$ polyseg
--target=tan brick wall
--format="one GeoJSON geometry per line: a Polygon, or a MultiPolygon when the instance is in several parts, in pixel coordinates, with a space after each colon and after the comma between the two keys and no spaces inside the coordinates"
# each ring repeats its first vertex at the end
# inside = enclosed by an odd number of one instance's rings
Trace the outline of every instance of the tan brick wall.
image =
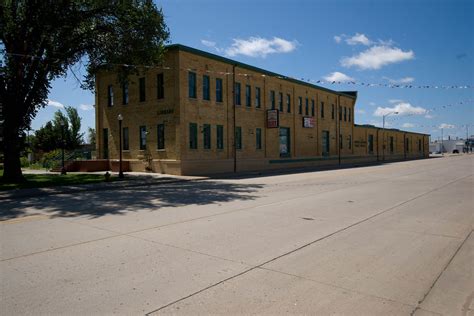
{"type": "MultiPolygon", "coordinates": [[[[123,114],[123,127],[129,127],[130,150],[124,151],[123,158],[130,161],[131,170],[143,170],[146,164],[142,161],[146,152],[139,150],[139,125],[147,126],[147,149],[153,160],[152,167],[154,171],[181,174],[202,174],[233,171],[234,159],[234,134],[233,81],[241,84],[241,104],[235,107],[236,126],[242,127],[242,149],[237,150],[237,170],[249,170],[339,163],[340,156],[342,162],[375,160],[383,156],[382,131],[374,127],[354,126],[355,99],[343,94],[282,78],[234,63],[183,50],[174,49],[167,52],[164,64],[171,69],[149,69],[145,72],[147,101],[140,103],[138,99],[138,76],[131,76],[129,87],[129,105],[122,105],[121,88],[114,73],[102,72],[97,77],[96,113],[97,121],[97,142],[99,157],[103,159],[102,128],[109,128],[109,158],[118,159],[118,129],[117,114],[123,114]],[[280,113],[280,127],[290,128],[291,157],[280,157],[279,146],[279,128],[266,128],[266,110],[271,108],[271,91],[275,91],[275,108],[279,110],[279,94],[283,93],[283,109],[280,113]],[[163,71],[165,82],[165,98],[159,101],[156,96],[156,74],[163,71]],[[189,149],[190,134],[189,123],[196,123],[198,127],[198,149],[189,149]],[[157,136],[156,125],[165,123],[165,150],[157,150],[157,136]],[[322,131],[330,131],[330,155],[322,158],[322,131]],[[203,149],[203,124],[211,124],[211,149],[203,149]],[[188,75],[190,71],[196,74],[196,98],[188,97],[188,75]],[[210,101],[203,100],[203,75],[210,76],[210,101]],[[303,128],[303,117],[312,115],[312,99],[315,105],[314,111],[315,127],[303,128]],[[223,102],[216,102],[216,77],[223,80],[223,102]],[[224,149],[217,149],[217,124],[224,127],[224,149]],[[107,87],[110,83],[114,86],[114,107],[107,107],[107,87]],[[367,139],[370,134],[374,135],[374,153],[369,155],[367,148],[367,139]],[[256,128],[262,130],[262,149],[256,149],[256,128]],[[246,105],[246,85],[251,86],[251,106],[246,105]],[[261,108],[256,108],[256,87],[260,88],[261,108]],[[286,95],[291,96],[291,112],[287,111],[286,95]],[[302,97],[302,114],[298,113],[298,97],[302,97]],[[324,117],[321,116],[321,105],[324,101],[324,117]],[[342,147],[339,152],[339,134],[342,139],[342,147]],[[306,116],[306,98],[308,101],[308,111],[306,116]],[[334,119],[332,115],[332,105],[334,105],[334,119]],[[339,121],[339,108],[342,114],[339,121]]],[[[385,130],[385,159],[400,159],[405,157],[403,140],[408,136],[411,150],[406,154],[406,158],[415,158],[423,155],[418,150],[418,139],[424,141],[425,155],[428,150],[428,137],[424,135],[391,130],[385,130]],[[391,135],[395,140],[394,152],[390,153],[388,140],[391,135]]]]}

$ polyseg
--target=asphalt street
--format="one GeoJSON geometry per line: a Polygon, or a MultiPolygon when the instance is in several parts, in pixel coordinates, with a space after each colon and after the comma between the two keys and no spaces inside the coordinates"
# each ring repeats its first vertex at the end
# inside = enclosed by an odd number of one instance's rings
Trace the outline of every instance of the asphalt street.
{"type": "Polygon", "coordinates": [[[172,314],[193,315],[220,314],[224,315],[245,314],[441,315],[474,315],[474,155],[454,156],[347,169],[227,179],[214,179],[168,183],[157,185],[7,199],[0,201],[0,315],[42,315],[172,314]]]}

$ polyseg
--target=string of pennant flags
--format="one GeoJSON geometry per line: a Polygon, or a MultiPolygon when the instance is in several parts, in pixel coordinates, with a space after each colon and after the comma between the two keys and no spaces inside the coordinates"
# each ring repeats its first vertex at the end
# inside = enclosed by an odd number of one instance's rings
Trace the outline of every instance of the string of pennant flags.
{"type": "MultiPolygon", "coordinates": [[[[473,89],[474,85],[469,85],[465,84],[461,85],[435,85],[431,84],[425,85],[403,84],[399,83],[383,83],[365,82],[352,80],[344,81],[332,81],[320,79],[314,79],[301,77],[301,78],[289,76],[285,76],[276,74],[272,75],[240,72],[236,72],[235,76],[252,77],[272,77],[285,80],[297,80],[313,84],[338,85],[350,85],[373,88],[374,87],[379,87],[405,89],[473,89]]],[[[153,66],[149,65],[120,64],[110,63],[106,65],[129,68],[138,68],[172,70],[176,68],[160,65],[153,66]]],[[[27,58],[32,60],[37,59],[44,61],[50,60],[55,62],[59,62],[59,59],[53,59],[40,56],[10,53],[4,53],[7,55],[27,58]]],[[[233,72],[225,71],[204,70],[204,72],[211,74],[215,74],[223,76],[230,76],[235,74],[233,72]]],[[[196,71],[196,69],[190,68],[181,68],[180,66],[179,70],[190,71],[196,71]]]]}
{"type": "Polygon", "coordinates": [[[474,99],[469,99],[461,101],[454,103],[452,103],[444,105],[437,106],[430,108],[424,110],[426,111],[414,113],[404,114],[400,116],[396,116],[392,117],[392,121],[400,120],[400,119],[413,116],[424,115],[428,115],[431,113],[442,110],[454,108],[457,106],[472,103],[474,99]]]}

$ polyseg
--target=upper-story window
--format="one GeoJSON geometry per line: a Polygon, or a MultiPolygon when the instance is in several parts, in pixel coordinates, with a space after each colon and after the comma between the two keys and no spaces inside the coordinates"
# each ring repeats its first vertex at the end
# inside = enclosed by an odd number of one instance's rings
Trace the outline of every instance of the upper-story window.
{"type": "Polygon", "coordinates": [[[351,118],[352,108],[349,108],[348,111],[348,121],[351,122],[351,118]]]}
{"type": "Polygon", "coordinates": [[[305,115],[309,115],[309,100],[307,97],[305,100],[305,115]]]}
{"type": "Polygon", "coordinates": [[[246,85],[245,94],[246,101],[246,105],[247,107],[251,107],[251,87],[250,85],[246,85]]]}
{"type": "Polygon", "coordinates": [[[311,116],[315,116],[315,102],[313,98],[311,101],[311,116]]]}
{"type": "Polygon", "coordinates": [[[271,90],[270,93],[271,105],[271,109],[275,109],[275,91],[271,90]]]}
{"type": "Polygon", "coordinates": [[[157,99],[163,99],[164,97],[164,75],[163,73],[159,73],[158,75],[157,73],[157,99]]]}
{"type": "Polygon", "coordinates": [[[108,85],[107,90],[107,105],[110,107],[114,105],[114,98],[113,87],[112,85],[108,85]]]}
{"type": "Polygon", "coordinates": [[[344,121],[347,121],[347,109],[348,108],[344,107],[344,121]]]}
{"type": "Polygon", "coordinates": [[[139,77],[139,100],[140,102],[144,102],[146,99],[146,84],[145,77],[141,77],[140,79],[139,77]]]}
{"type": "Polygon", "coordinates": [[[335,105],[333,104],[331,104],[331,117],[334,121],[335,117],[335,105]]]}
{"type": "Polygon", "coordinates": [[[324,109],[325,111],[324,106],[325,106],[324,102],[321,102],[321,109],[320,110],[321,114],[320,112],[321,118],[324,118],[324,109]]]}
{"type": "Polygon", "coordinates": [[[290,94],[287,94],[287,102],[286,100],[287,106],[287,112],[290,113],[291,113],[291,98],[290,94]]]}
{"type": "Polygon", "coordinates": [[[203,100],[210,100],[210,77],[207,75],[203,75],[203,95],[203,100]]]}
{"type": "Polygon", "coordinates": [[[129,102],[129,95],[128,84],[126,81],[122,86],[122,103],[123,105],[127,105],[129,102]]]}
{"type": "Polygon", "coordinates": [[[298,97],[298,113],[301,114],[302,114],[302,97],[298,97]]]}
{"type": "Polygon", "coordinates": [[[258,87],[256,87],[255,90],[255,104],[256,108],[260,108],[261,106],[261,89],[258,87]]]}
{"type": "Polygon", "coordinates": [[[241,84],[237,82],[236,81],[234,89],[235,91],[235,105],[241,105],[241,84]]]}
{"type": "Polygon", "coordinates": [[[279,111],[282,112],[284,111],[283,106],[283,93],[280,92],[279,95],[279,111]]]}
{"type": "Polygon", "coordinates": [[[221,78],[216,78],[216,102],[222,102],[223,100],[223,82],[221,78]]]}
{"type": "Polygon", "coordinates": [[[197,97],[196,86],[196,73],[192,72],[188,72],[188,94],[189,98],[195,98],[197,97]]]}

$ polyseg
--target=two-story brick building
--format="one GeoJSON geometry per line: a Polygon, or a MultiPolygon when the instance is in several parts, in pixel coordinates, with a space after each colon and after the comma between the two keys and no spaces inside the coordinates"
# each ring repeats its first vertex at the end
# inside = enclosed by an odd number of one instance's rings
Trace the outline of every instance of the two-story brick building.
{"type": "Polygon", "coordinates": [[[428,135],[354,124],[354,109],[358,92],[338,92],[287,77],[222,57],[181,45],[173,45],[168,48],[162,67],[143,68],[142,75],[131,76],[127,83],[120,84],[115,73],[103,71],[96,78],[96,114],[97,150],[99,158],[116,160],[119,156],[119,133],[118,114],[122,116],[122,155],[132,170],[150,169],[156,172],[191,175],[316,165],[422,158],[428,156],[428,135]]]}

